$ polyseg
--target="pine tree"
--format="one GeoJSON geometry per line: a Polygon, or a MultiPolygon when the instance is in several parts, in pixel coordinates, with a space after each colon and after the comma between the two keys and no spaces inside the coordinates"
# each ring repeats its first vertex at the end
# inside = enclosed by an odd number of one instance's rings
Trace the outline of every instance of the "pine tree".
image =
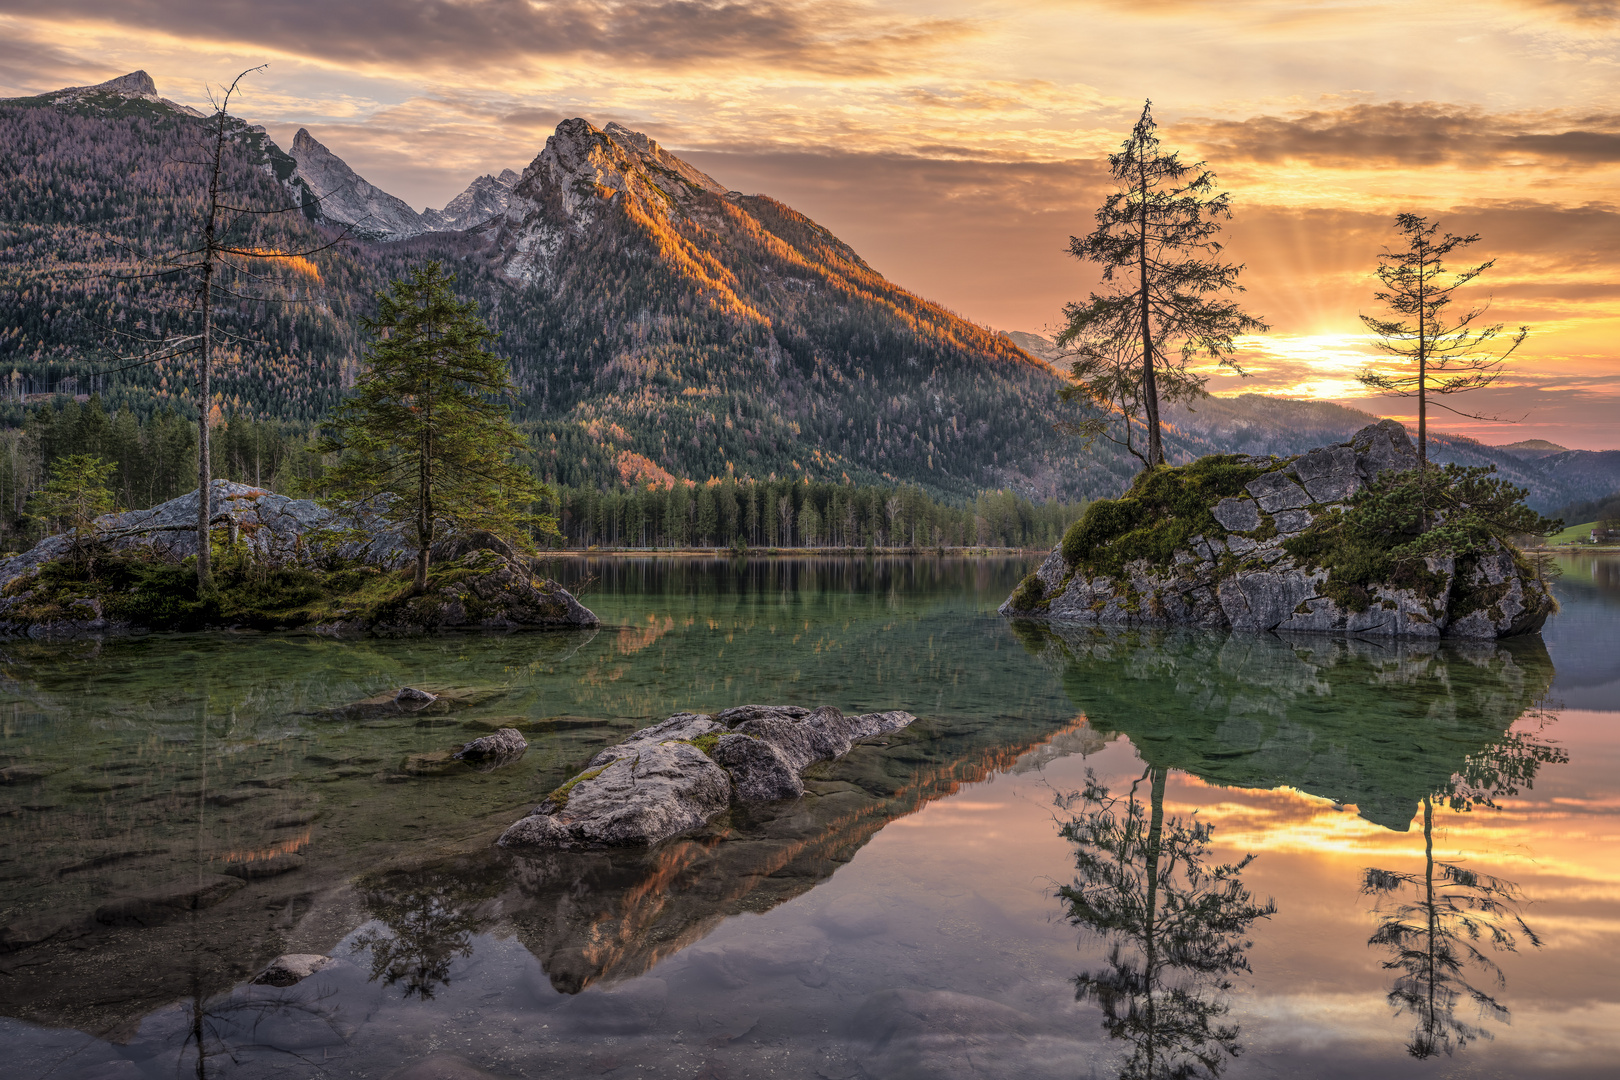
{"type": "MultiPolygon", "coordinates": [[[[1445,315],[1456,291],[1494,266],[1494,260],[1458,271],[1447,271],[1443,260],[1455,250],[1478,242],[1479,235],[1458,236],[1448,233],[1436,241],[1438,226],[1415,214],[1399,214],[1395,223],[1406,247],[1399,251],[1384,250],[1376,274],[1385,288],[1374,295],[1389,308],[1394,317],[1385,319],[1362,315],[1362,321],[1381,338],[1379,348],[1397,358],[1397,371],[1366,371],[1357,377],[1366,386],[1394,396],[1417,398],[1419,465],[1426,467],[1427,412],[1431,396],[1447,396],[1484,388],[1500,379],[1503,364],[1525,339],[1529,329],[1523,326],[1502,344],[1494,344],[1503,336],[1504,324],[1474,326],[1490,305],[1478,305],[1451,321],[1445,315]]],[[[1474,419],[1495,419],[1462,412],[1437,401],[1434,406],[1474,419]]]]}
{"type": "Polygon", "coordinates": [[[554,518],[533,514],[530,507],[551,492],[512,459],[527,444],[511,421],[504,400],[516,393],[505,361],[484,348],[494,337],[476,312],[476,303],[458,301],[450,290],[451,278],[434,260],[379,294],[379,313],[364,324],[373,339],[353,396],[339,407],[321,450],[343,455],[325,478],[332,496],[368,502],[388,521],[412,531],[417,551],[415,583],[418,591],[426,588],[431,546],[445,531],[485,530],[528,547],[530,533],[557,536],[554,518]]]}
{"type": "Polygon", "coordinates": [[[1096,212],[1097,228],[1085,238],[1071,237],[1070,254],[1101,266],[1102,281],[1113,290],[1064,307],[1067,325],[1056,340],[1072,357],[1072,384],[1060,392],[1065,400],[1080,399],[1104,414],[1066,426],[1089,440],[1102,436],[1123,445],[1150,469],[1164,464],[1159,405],[1203,397],[1206,378],[1188,370],[1188,364],[1199,353],[1240,372],[1232,356],[1237,335],[1264,332],[1270,327],[1216,294],[1244,290],[1236,281],[1244,266],[1218,261],[1222,246],[1216,239],[1222,219],[1230,219],[1230,193],[1215,191],[1216,176],[1203,162],[1183,164],[1176,153],[1161,152],[1149,101],[1120,151],[1109,156],[1110,171],[1119,186],[1096,212]],[[1145,448],[1136,448],[1132,426],[1144,428],[1145,448]],[[1123,422],[1123,439],[1107,434],[1116,422],[1123,422]]]}

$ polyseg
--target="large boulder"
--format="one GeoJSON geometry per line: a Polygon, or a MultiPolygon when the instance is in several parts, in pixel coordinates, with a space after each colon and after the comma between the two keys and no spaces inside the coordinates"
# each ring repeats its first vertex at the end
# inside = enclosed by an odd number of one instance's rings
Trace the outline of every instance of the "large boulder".
{"type": "Polygon", "coordinates": [[[912,714],[898,711],[849,716],[830,706],[813,710],[791,706],[744,706],[714,714],[678,713],[597,754],[582,772],[550,794],[545,802],[507,829],[497,841],[502,847],[576,850],[651,845],[701,825],[730,806],[792,798],[803,794],[802,772],[813,763],[842,756],[858,741],[901,729],[914,721],[912,714]]]}
{"type": "Polygon", "coordinates": [[[1348,589],[1330,583],[1330,570],[1290,551],[1289,541],[1304,534],[1321,515],[1337,510],[1385,471],[1416,468],[1416,451],[1400,423],[1386,420],[1363,429],[1346,443],[1317,449],[1290,459],[1236,458],[1227,461],[1253,477],[1212,501],[1207,509],[1212,527],[1190,537],[1166,559],[1136,558],[1118,573],[1096,574],[1070,562],[1060,545],[1000,608],[1002,615],[1063,624],[1118,626],[1179,626],[1261,632],[1325,632],[1387,637],[1491,639],[1538,630],[1555,606],[1546,584],[1524,569],[1511,551],[1495,542],[1485,554],[1462,559],[1435,556],[1396,580],[1348,589]]]}

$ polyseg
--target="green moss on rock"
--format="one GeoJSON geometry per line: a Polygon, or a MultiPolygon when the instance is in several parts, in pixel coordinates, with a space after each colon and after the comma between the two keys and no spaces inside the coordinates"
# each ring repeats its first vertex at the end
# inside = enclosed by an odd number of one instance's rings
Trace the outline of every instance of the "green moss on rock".
{"type": "Polygon", "coordinates": [[[1118,576],[1129,562],[1145,558],[1154,567],[1171,567],[1176,550],[1189,548],[1193,535],[1222,536],[1226,534],[1213,517],[1213,508],[1221,499],[1244,494],[1244,486],[1264,472],[1241,455],[1211,455],[1185,466],[1158,468],[1141,473],[1120,500],[1096,500],[1064,536],[1062,554],[1067,565],[1094,575],[1118,576]]]}

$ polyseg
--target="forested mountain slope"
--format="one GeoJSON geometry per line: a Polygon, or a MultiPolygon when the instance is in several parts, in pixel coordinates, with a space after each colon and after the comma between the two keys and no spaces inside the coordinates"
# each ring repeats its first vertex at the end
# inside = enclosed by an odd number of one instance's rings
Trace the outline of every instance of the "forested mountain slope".
{"type": "MultiPolygon", "coordinates": [[[[430,233],[391,244],[351,236],[305,259],[257,264],[219,315],[234,344],[213,405],[221,410],[311,423],[331,408],[356,370],[362,342],[358,322],[387,280],[427,257],[445,260],[496,331],[522,388],[519,416],[538,429],[544,466],[562,482],[738,475],[917,482],[945,496],[1008,486],[1037,497],[1113,491],[1130,467],[1088,455],[1053,432],[1055,377],[1010,343],[888,283],[825,229],[768,197],[733,194],[636,133],[567,121],[517,182],[506,213],[473,233],[430,233]]],[[[96,87],[63,104],[51,95],[0,103],[0,372],[15,424],[26,392],[99,390],[110,407],[127,405],[142,415],[163,404],[189,405],[184,362],[128,368],[142,342],[118,332],[153,337],[193,332],[195,297],[168,278],[129,278],[197,242],[206,184],[197,160],[208,121],[155,99],[96,87]]],[[[261,210],[309,200],[295,163],[259,129],[235,122],[225,178],[236,204],[261,210]]],[[[318,247],[341,235],[312,208],[309,213],[253,218],[241,245],[286,250],[318,247]]]]}

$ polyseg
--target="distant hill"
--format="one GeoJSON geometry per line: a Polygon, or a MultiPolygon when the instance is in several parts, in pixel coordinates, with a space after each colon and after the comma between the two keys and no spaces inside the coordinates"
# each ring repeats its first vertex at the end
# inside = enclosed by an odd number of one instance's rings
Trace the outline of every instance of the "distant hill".
{"type": "Polygon", "coordinates": [[[1527,460],[1534,460],[1560,453],[1568,452],[1568,448],[1543,439],[1531,439],[1504,445],[1497,448],[1527,460]]]}

